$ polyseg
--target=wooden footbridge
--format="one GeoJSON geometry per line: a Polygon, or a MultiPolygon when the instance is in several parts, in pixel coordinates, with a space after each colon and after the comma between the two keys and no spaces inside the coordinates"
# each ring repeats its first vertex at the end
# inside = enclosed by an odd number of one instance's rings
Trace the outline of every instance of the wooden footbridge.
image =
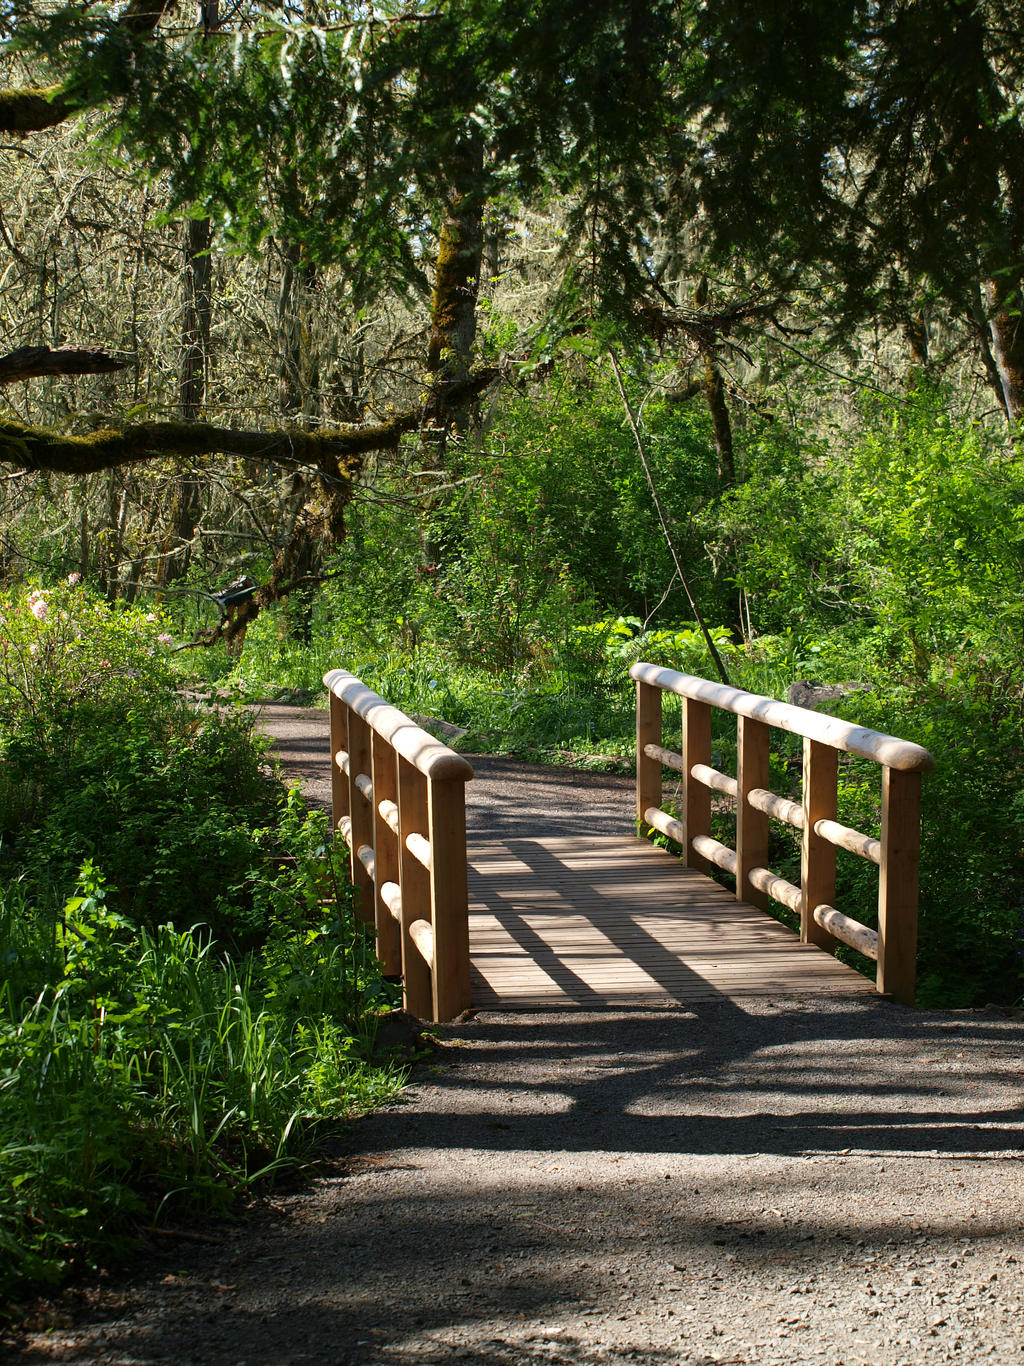
{"type": "Polygon", "coordinates": [[[473,775],[470,764],[342,669],[324,678],[330,693],[333,824],[347,842],[364,918],[375,924],[378,952],[388,974],[402,977],[405,1007],[422,1019],[449,1020],[467,1008],[590,1008],[747,995],[881,991],[907,1003],[914,999],[920,782],[934,760],[917,745],[803,709],[646,663],[630,671],[637,684],[637,821],[642,836],[535,832],[466,837],[466,785],[473,775]],[[842,752],[877,762],[881,771],[879,837],[852,830],[836,820],[838,756],[842,752]],[[835,908],[836,849],[846,850],[878,866],[878,929],[870,929],[835,908]],[[802,798],[796,803],[769,789],[769,741],[772,727],[803,737],[802,798]],[[768,868],[772,819],[802,832],[801,884],[786,881],[768,868]],[[712,767],[711,718],[713,707],[737,717],[737,771],[735,777],[712,767]],[[683,698],[680,748],[664,745],[661,699],[666,691],[683,698]],[[736,848],[729,848],[711,836],[712,800],[736,807],[736,848]],[[840,941],[877,961],[876,985],[833,956],[840,941]],[[766,913],[772,898],[800,916],[799,936],[766,913]],[[679,775],[679,813],[663,809],[664,770],[679,775]],[[707,876],[710,868],[724,869],[736,878],[736,895],[707,876]],[[682,850],[681,859],[645,838],[656,831],[682,850]]]}

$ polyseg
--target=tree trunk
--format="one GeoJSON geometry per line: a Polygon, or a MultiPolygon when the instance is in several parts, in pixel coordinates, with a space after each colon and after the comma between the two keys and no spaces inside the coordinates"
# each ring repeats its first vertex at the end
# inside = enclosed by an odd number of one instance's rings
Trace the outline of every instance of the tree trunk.
{"type": "Polygon", "coordinates": [[[312,297],[317,285],[316,271],[303,257],[300,247],[293,243],[285,243],[282,250],[284,260],[278,308],[278,328],[280,352],[280,389],[282,414],[291,419],[301,418],[306,426],[315,426],[322,418],[321,367],[320,340],[312,297]]]}
{"type": "MultiPolygon", "coordinates": [[[[179,389],[181,417],[187,422],[197,421],[205,399],[208,379],[212,314],[212,235],[210,219],[190,219],[186,221],[183,247],[184,255],[182,343],[179,389]]],[[[169,550],[159,560],[156,578],[158,587],[183,577],[188,569],[200,506],[200,492],[197,480],[187,473],[175,477],[171,523],[165,543],[169,550]]],[[[206,39],[219,28],[219,0],[201,0],[200,17],[206,39]]]]}
{"type": "Polygon", "coordinates": [[[463,382],[469,375],[476,330],[476,312],[483,246],[482,203],[479,196],[479,183],[482,170],[482,143],[477,136],[461,138],[452,159],[448,196],[439,238],[434,289],[431,302],[431,326],[426,369],[443,384],[463,382]]]}
{"type": "Polygon", "coordinates": [[[1022,297],[1019,282],[1015,281],[1009,288],[1000,286],[995,280],[988,279],[981,285],[986,308],[991,351],[1007,416],[1011,425],[1016,426],[1024,413],[1024,321],[1021,316],[1022,297]]]}
{"type": "Polygon", "coordinates": [[[730,487],[735,483],[735,463],[731,421],[725,395],[725,389],[720,372],[712,357],[707,355],[705,362],[704,393],[712,419],[714,436],[718,460],[719,483],[723,489],[730,487]]]}

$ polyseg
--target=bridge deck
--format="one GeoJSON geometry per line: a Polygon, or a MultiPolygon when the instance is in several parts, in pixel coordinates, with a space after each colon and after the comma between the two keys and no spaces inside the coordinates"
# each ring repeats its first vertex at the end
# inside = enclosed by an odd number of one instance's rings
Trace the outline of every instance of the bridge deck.
{"type": "Polygon", "coordinates": [[[729,892],[659,849],[628,835],[562,834],[497,838],[491,833],[470,839],[470,934],[473,1005],[493,1009],[579,1006],[594,1008],[632,1002],[694,1001],[736,996],[804,993],[872,993],[873,983],[818,948],[801,944],[793,932],[756,908],[737,901],[729,892]]]}

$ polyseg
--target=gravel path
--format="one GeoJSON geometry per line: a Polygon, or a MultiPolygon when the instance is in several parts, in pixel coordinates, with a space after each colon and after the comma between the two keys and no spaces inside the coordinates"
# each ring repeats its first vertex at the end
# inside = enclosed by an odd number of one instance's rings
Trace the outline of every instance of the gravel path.
{"type": "MultiPolygon", "coordinates": [[[[1021,1021],[991,1012],[921,1013],[876,1000],[799,998],[602,1013],[489,1014],[446,1028],[436,1062],[420,1068],[401,1102],[364,1119],[338,1140],[336,1172],[297,1194],[278,1196],[246,1221],[211,1228],[209,1242],[172,1242],[63,1330],[22,1338],[10,1359],[83,1363],[329,1363],[375,1366],[420,1363],[818,1363],[842,1366],[954,1361],[1024,1362],[1024,1194],[1021,1021]]],[[[560,773],[549,788],[538,771],[486,760],[473,787],[477,829],[497,819],[523,821],[541,792],[558,805],[547,820],[573,825],[597,807],[602,823],[629,818],[628,783],[560,773]]],[[[286,767],[317,766],[313,733],[302,713],[281,719],[286,767]]]]}

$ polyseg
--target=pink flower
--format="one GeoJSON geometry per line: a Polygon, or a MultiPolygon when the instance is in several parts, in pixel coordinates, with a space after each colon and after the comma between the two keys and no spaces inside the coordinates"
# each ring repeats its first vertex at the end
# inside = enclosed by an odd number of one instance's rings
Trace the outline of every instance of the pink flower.
{"type": "Polygon", "coordinates": [[[148,623],[155,623],[159,620],[155,613],[147,613],[144,620],[148,623]]]}
{"type": "Polygon", "coordinates": [[[44,598],[37,592],[30,597],[28,606],[31,613],[38,621],[44,620],[48,614],[49,608],[44,598]]]}
{"type": "Polygon", "coordinates": [[[173,636],[167,633],[160,633],[157,638],[159,644],[167,646],[171,646],[174,644],[174,640],[173,636]]]}
{"type": "Polygon", "coordinates": [[[81,582],[82,575],[78,572],[73,572],[67,576],[67,582],[68,586],[74,586],[81,582]]]}

